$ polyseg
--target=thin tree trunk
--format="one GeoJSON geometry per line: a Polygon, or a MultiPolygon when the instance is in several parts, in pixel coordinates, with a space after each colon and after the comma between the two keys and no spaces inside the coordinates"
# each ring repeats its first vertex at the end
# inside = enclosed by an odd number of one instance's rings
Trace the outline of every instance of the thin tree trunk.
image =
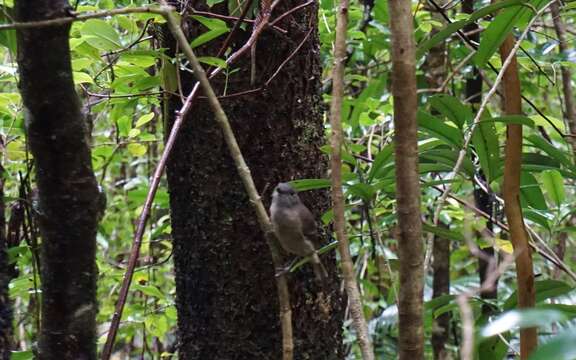
{"type": "Polygon", "coordinates": [[[4,188],[5,170],[0,163],[0,360],[9,360],[13,344],[13,335],[12,322],[13,318],[12,307],[12,303],[9,297],[9,284],[12,277],[11,274],[12,272],[8,263],[8,258],[7,253],[8,245],[6,233],[6,223],[4,195],[4,188]]]}
{"type": "Polygon", "coordinates": [[[422,359],[424,355],[423,310],[423,245],[420,206],[420,191],[418,167],[417,129],[416,112],[418,107],[415,68],[415,45],[413,35],[413,20],[411,12],[411,0],[390,0],[388,4],[392,37],[392,87],[394,99],[395,154],[396,192],[399,236],[398,242],[400,269],[399,312],[399,359],[422,359]]]}
{"type": "MultiPolygon", "coordinates": [[[[510,124],[507,128],[507,135],[505,151],[503,194],[506,216],[510,231],[510,237],[513,245],[516,258],[517,285],[518,303],[520,308],[529,308],[535,306],[535,294],[532,252],[528,242],[528,235],[525,228],[520,200],[520,182],[522,158],[522,125],[510,124]]],[[[507,115],[522,114],[520,82],[516,59],[514,58],[506,70],[503,78],[504,92],[504,108],[507,115]]],[[[537,346],[537,328],[525,328],[520,331],[520,347],[521,359],[527,359],[529,355],[537,346]]],[[[501,57],[503,62],[508,56],[514,45],[514,39],[511,34],[504,42],[500,49],[501,57]]]]}
{"type": "MultiPolygon", "coordinates": [[[[25,109],[27,137],[35,163],[39,207],[37,212],[42,240],[41,248],[42,276],[42,319],[39,337],[38,359],[94,359],[96,355],[95,315],[97,311],[96,288],[95,240],[98,215],[103,210],[100,196],[92,167],[86,127],[80,109],[80,103],[74,88],[69,49],[69,25],[18,31],[18,62],[20,74],[20,87],[25,109]]],[[[18,0],[15,4],[17,21],[34,21],[68,16],[69,7],[66,1],[37,0],[33,1],[18,0]]]]}
{"type": "MultiPolygon", "coordinates": [[[[572,76],[571,69],[566,66],[561,66],[561,72],[563,88],[565,111],[565,116],[571,135],[576,136],[576,110],[575,97],[572,86],[572,76]]],[[[569,47],[566,37],[566,27],[561,16],[559,4],[555,1],[550,7],[555,30],[559,41],[559,51],[561,55],[568,56],[569,47]]],[[[569,137],[569,141],[572,145],[573,151],[576,155],[576,137],[569,137]]]]}
{"type": "Polygon", "coordinates": [[[348,19],[348,0],[341,0],[338,9],[334,57],[332,99],[330,111],[331,139],[331,149],[332,153],[331,164],[331,175],[334,221],[334,226],[337,237],[345,288],[349,303],[349,308],[354,328],[356,332],[363,360],[374,360],[374,351],[363,309],[362,301],[350,252],[350,246],[346,231],[346,223],[344,211],[345,206],[342,185],[342,163],[341,154],[343,142],[343,137],[341,113],[344,94],[344,81],[346,50],[346,35],[348,19]]]}
{"type": "MultiPolygon", "coordinates": [[[[221,132],[207,103],[200,98],[184,124],[167,169],[173,232],[179,336],[180,340],[179,354],[182,359],[280,359],[282,352],[282,337],[278,316],[279,310],[275,287],[274,272],[269,250],[221,132]]],[[[296,179],[325,177],[326,161],[319,148],[323,142],[320,89],[320,73],[317,35],[312,35],[272,82],[266,91],[221,100],[245,160],[266,205],[277,182],[296,179]]],[[[309,263],[289,275],[289,281],[294,333],[294,359],[338,359],[343,357],[341,333],[343,314],[342,300],[337,287],[335,258],[331,254],[323,256],[323,262],[331,275],[326,287],[316,285],[309,263]]],[[[266,32],[259,38],[255,59],[245,58],[234,64],[239,70],[228,77],[219,76],[210,82],[220,96],[226,88],[228,95],[250,89],[251,60],[256,61],[255,86],[262,84],[295,49],[304,38],[310,26],[316,27],[316,8],[312,6],[284,19],[279,25],[288,30],[291,39],[279,38],[273,33],[266,32]]],[[[329,204],[326,191],[301,193],[302,199],[318,220],[329,204]]],[[[201,56],[214,56],[223,43],[217,40],[197,49],[201,56]]],[[[249,27],[233,35],[234,50],[241,46],[249,36],[253,28],[249,27]]],[[[194,22],[186,24],[192,38],[205,30],[200,24],[194,22]]],[[[280,14],[297,5],[295,1],[285,1],[274,11],[280,14]]],[[[184,93],[192,89],[192,78],[182,72],[184,93]]],[[[170,113],[181,106],[179,98],[171,98],[167,105],[170,113]]],[[[207,10],[206,3],[198,1],[189,4],[198,10],[207,10]]],[[[164,46],[176,49],[168,35],[164,46]]],[[[217,7],[211,11],[225,11],[226,6],[217,7]]]]}

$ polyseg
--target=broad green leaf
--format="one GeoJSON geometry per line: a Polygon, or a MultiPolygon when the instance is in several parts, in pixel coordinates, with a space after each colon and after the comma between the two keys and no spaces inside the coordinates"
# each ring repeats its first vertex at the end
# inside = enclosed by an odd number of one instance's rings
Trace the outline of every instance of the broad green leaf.
{"type": "Polygon", "coordinates": [[[555,170],[546,170],[541,173],[541,179],[544,187],[549,197],[554,203],[558,208],[565,201],[566,195],[564,187],[564,180],[562,176],[559,171],[555,170]]]}
{"type": "Polygon", "coordinates": [[[73,77],[75,84],[79,84],[84,83],[93,84],[94,82],[91,76],[88,74],[84,72],[80,72],[74,71],[73,73],[73,77]]]}
{"type": "Polygon", "coordinates": [[[16,139],[11,141],[6,145],[5,150],[6,156],[8,160],[13,161],[21,161],[27,159],[26,151],[26,147],[24,142],[20,139],[16,139]]]}
{"type": "Polygon", "coordinates": [[[133,286],[134,290],[138,290],[149,296],[155,297],[159,299],[163,299],[167,297],[155,286],[153,285],[146,285],[134,284],[133,286]]]}
{"type": "Polygon", "coordinates": [[[576,359],[576,329],[572,327],[561,333],[548,339],[533,352],[529,358],[529,360],[576,359]]]}
{"type": "Polygon", "coordinates": [[[570,320],[574,318],[576,318],[576,305],[560,304],[542,304],[537,306],[538,309],[548,309],[555,310],[561,312],[570,320]]]}
{"type": "Polygon", "coordinates": [[[417,113],[417,119],[420,130],[424,131],[444,141],[448,144],[457,149],[462,148],[462,132],[458,128],[448,125],[438,118],[423,111],[419,110],[417,113]]]}
{"type": "Polygon", "coordinates": [[[132,127],[130,117],[126,116],[121,116],[117,121],[118,132],[120,136],[128,136],[128,134],[132,127]]]}
{"type": "Polygon", "coordinates": [[[141,116],[136,122],[135,127],[138,128],[146,124],[151,121],[154,117],[155,114],[152,112],[141,116]]]}
{"type": "Polygon", "coordinates": [[[484,337],[489,337],[509,331],[516,328],[521,328],[545,326],[557,322],[566,320],[566,318],[561,311],[545,309],[529,309],[525,310],[511,310],[501,315],[484,327],[479,333],[484,337]]]}
{"type": "Polygon", "coordinates": [[[461,129],[464,124],[468,123],[472,120],[473,116],[471,109],[463,104],[460,100],[452,96],[443,94],[439,95],[436,95],[431,98],[430,101],[432,108],[439,112],[445,116],[461,129]]]}
{"type": "Polygon", "coordinates": [[[522,170],[521,175],[521,181],[520,188],[521,200],[524,208],[524,202],[529,206],[536,209],[543,210],[547,210],[548,208],[543,194],[537,181],[531,173],[522,170]]]}
{"type": "Polygon", "coordinates": [[[506,0],[485,7],[476,11],[467,19],[453,22],[427,40],[420,44],[418,46],[416,57],[417,59],[421,57],[430,49],[453,34],[465,27],[465,26],[474,22],[479,19],[500,9],[516,5],[522,4],[525,0],[506,0]]]}
{"type": "MultiPolygon", "coordinates": [[[[369,104],[371,99],[379,99],[386,86],[386,77],[379,77],[379,78],[371,80],[368,84],[362,91],[358,97],[353,101],[353,109],[349,119],[349,123],[353,130],[357,129],[359,125],[359,119],[361,114],[370,108],[369,104]]],[[[343,119],[347,119],[344,116],[343,119]]],[[[376,106],[379,104],[375,104],[376,106]]]]}
{"type": "Polygon", "coordinates": [[[128,151],[134,156],[139,157],[137,156],[141,156],[145,154],[147,150],[146,146],[143,145],[138,143],[131,143],[127,145],[127,147],[128,151]]]}
{"type": "Polygon", "coordinates": [[[525,2],[531,5],[531,7],[521,5],[509,7],[496,16],[490,23],[486,30],[483,32],[481,41],[477,52],[474,57],[475,64],[479,67],[483,67],[486,63],[498,49],[508,35],[512,30],[516,24],[522,24],[534,16],[533,7],[537,10],[545,3],[545,0],[529,0],[525,2]]]}
{"type": "MultiPolygon", "coordinates": [[[[547,299],[555,297],[566,294],[574,290],[574,288],[563,282],[556,280],[545,280],[541,281],[535,281],[536,303],[540,303],[547,299]]],[[[515,290],[508,298],[505,302],[503,306],[503,310],[509,310],[517,307],[517,293],[515,290]]]]}
{"type": "Polygon", "coordinates": [[[91,19],[86,22],[80,31],[86,42],[98,49],[105,51],[117,50],[123,47],[122,46],[119,35],[113,27],[107,22],[101,19],[91,19]]]}

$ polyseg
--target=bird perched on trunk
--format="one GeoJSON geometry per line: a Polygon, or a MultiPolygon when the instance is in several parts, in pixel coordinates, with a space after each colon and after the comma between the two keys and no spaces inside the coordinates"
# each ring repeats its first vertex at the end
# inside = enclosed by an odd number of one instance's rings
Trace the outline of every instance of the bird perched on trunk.
{"type": "Polygon", "coordinates": [[[321,281],[327,277],[327,273],[318,256],[313,242],[317,236],[315,220],[311,212],[301,201],[294,189],[287,183],[279,183],[274,190],[272,197],[272,203],[270,209],[272,223],[275,234],[284,250],[290,253],[305,257],[310,256],[316,278],[321,281]]]}

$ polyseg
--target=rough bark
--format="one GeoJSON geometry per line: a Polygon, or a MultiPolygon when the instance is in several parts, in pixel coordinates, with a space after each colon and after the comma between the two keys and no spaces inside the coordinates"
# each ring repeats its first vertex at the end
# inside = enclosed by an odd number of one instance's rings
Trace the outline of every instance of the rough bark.
{"type": "MultiPolygon", "coordinates": [[[[183,127],[167,169],[172,217],[179,334],[180,340],[179,354],[182,359],[279,359],[282,350],[274,272],[269,250],[219,128],[206,102],[200,99],[183,127]]],[[[320,91],[320,73],[317,36],[312,36],[264,92],[229,98],[221,100],[257,187],[268,205],[272,189],[278,182],[303,178],[325,177],[326,160],[319,150],[323,140],[320,91]]],[[[289,277],[294,331],[295,359],[342,359],[341,332],[343,313],[341,296],[336,286],[334,256],[330,254],[322,257],[331,277],[324,289],[317,285],[310,265],[305,265],[289,277]]],[[[291,38],[283,38],[267,31],[259,40],[256,52],[256,85],[264,82],[298,45],[308,30],[308,24],[316,25],[316,9],[306,8],[284,19],[279,25],[288,30],[291,38]]],[[[241,69],[227,80],[221,75],[211,82],[220,95],[227,84],[228,94],[250,89],[250,58],[234,65],[241,69]]],[[[300,194],[318,220],[329,204],[326,192],[300,194]]],[[[201,55],[215,55],[221,43],[215,40],[197,51],[201,55]]],[[[232,43],[236,49],[248,38],[251,27],[235,36],[232,43]]],[[[191,38],[205,30],[196,23],[188,23],[191,38]]],[[[296,5],[296,1],[287,1],[277,10],[278,14],[296,5]]],[[[172,98],[168,105],[171,113],[180,106],[179,99],[172,98]]],[[[191,78],[183,74],[185,92],[192,88],[191,78]]],[[[196,2],[191,5],[200,10],[207,9],[204,3],[196,2]]]]}
{"type": "MultiPolygon", "coordinates": [[[[96,357],[95,337],[96,291],[95,240],[98,214],[102,211],[99,192],[93,171],[86,129],[73,83],[68,41],[69,25],[18,31],[18,62],[20,73],[20,88],[25,108],[26,131],[30,149],[34,157],[39,205],[37,212],[41,236],[42,320],[39,338],[38,359],[92,359],[96,357]]],[[[17,21],[34,21],[66,16],[69,8],[66,1],[37,0],[33,1],[20,0],[15,3],[17,21]]]]}
{"type": "MultiPolygon", "coordinates": [[[[535,290],[532,255],[532,251],[528,243],[528,235],[525,228],[520,200],[520,181],[522,158],[522,125],[510,124],[507,127],[507,135],[505,151],[503,190],[506,217],[510,230],[510,236],[514,249],[516,263],[518,304],[520,308],[529,308],[535,306],[535,290]]],[[[516,59],[514,58],[506,70],[503,78],[504,96],[504,108],[507,115],[522,114],[520,82],[516,59]]],[[[527,359],[529,355],[537,346],[537,328],[525,328],[520,331],[520,349],[521,359],[527,359]]],[[[499,48],[503,62],[507,58],[514,45],[514,37],[510,35],[499,48]]]]}
{"type": "MultiPolygon", "coordinates": [[[[450,240],[435,235],[433,245],[433,261],[432,265],[433,275],[433,293],[432,297],[436,298],[450,293],[450,240]]],[[[449,311],[434,319],[431,340],[435,360],[442,360],[451,358],[446,347],[450,333],[450,323],[451,315],[449,311]]]]}
{"type": "Polygon", "coordinates": [[[398,220],[398,244],[400,268],[399,313],[399,359],[422,359],[424,355],[423,317],[423,245],[420,206],[420,189],[418,167],[417,129],[416,112],[418,107],[415,68],[415,44],[413,36],[413,20],[411,12],[411,2],[407,0],[392,0],[388,1],[392,39],[392,87],[394,99],[394,106],[396,195],[398,220]]]}
{"type": "MultiPolygon", "coordinates": [[[[450,293],[450,240],[436,236],[434,236],[432,245],[433,299],[450,293]]],[[[428,86],[433,89],[440,89],[446,77],[446,46],[444,41],[431,48],[427,55],[425,66],[427,77],[428,86]]],[[[448,359],[450,355],[446,348],[446,344],[449,339],[451,313],[447,312],[433,319],[431,341],[434,359],[439,360],[448,359]]],[[[431,7],[427,10],[432,13],[432,17],[436,20],[442,23],[443,19],[436,9],[431,7]]],[[[440,30],[436,27],[432,29],[432,36],[440,30]]],[[[445,1],[437,1],[438,6],[443,6],[445,1]]],[[[441,226],[444,224],[437,224],[441,226]]]]}

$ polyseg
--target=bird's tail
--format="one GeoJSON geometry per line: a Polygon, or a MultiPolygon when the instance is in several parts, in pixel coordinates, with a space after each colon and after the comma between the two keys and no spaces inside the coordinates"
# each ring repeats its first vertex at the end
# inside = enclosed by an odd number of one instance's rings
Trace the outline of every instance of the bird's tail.
{"type": "Polygon", "coordinates": [[[328,274],[317,253],[314,253],[312,257],[312,263],[315,276],[318,281],[323,281],[327,279],[328,278],[328,274]]]}

